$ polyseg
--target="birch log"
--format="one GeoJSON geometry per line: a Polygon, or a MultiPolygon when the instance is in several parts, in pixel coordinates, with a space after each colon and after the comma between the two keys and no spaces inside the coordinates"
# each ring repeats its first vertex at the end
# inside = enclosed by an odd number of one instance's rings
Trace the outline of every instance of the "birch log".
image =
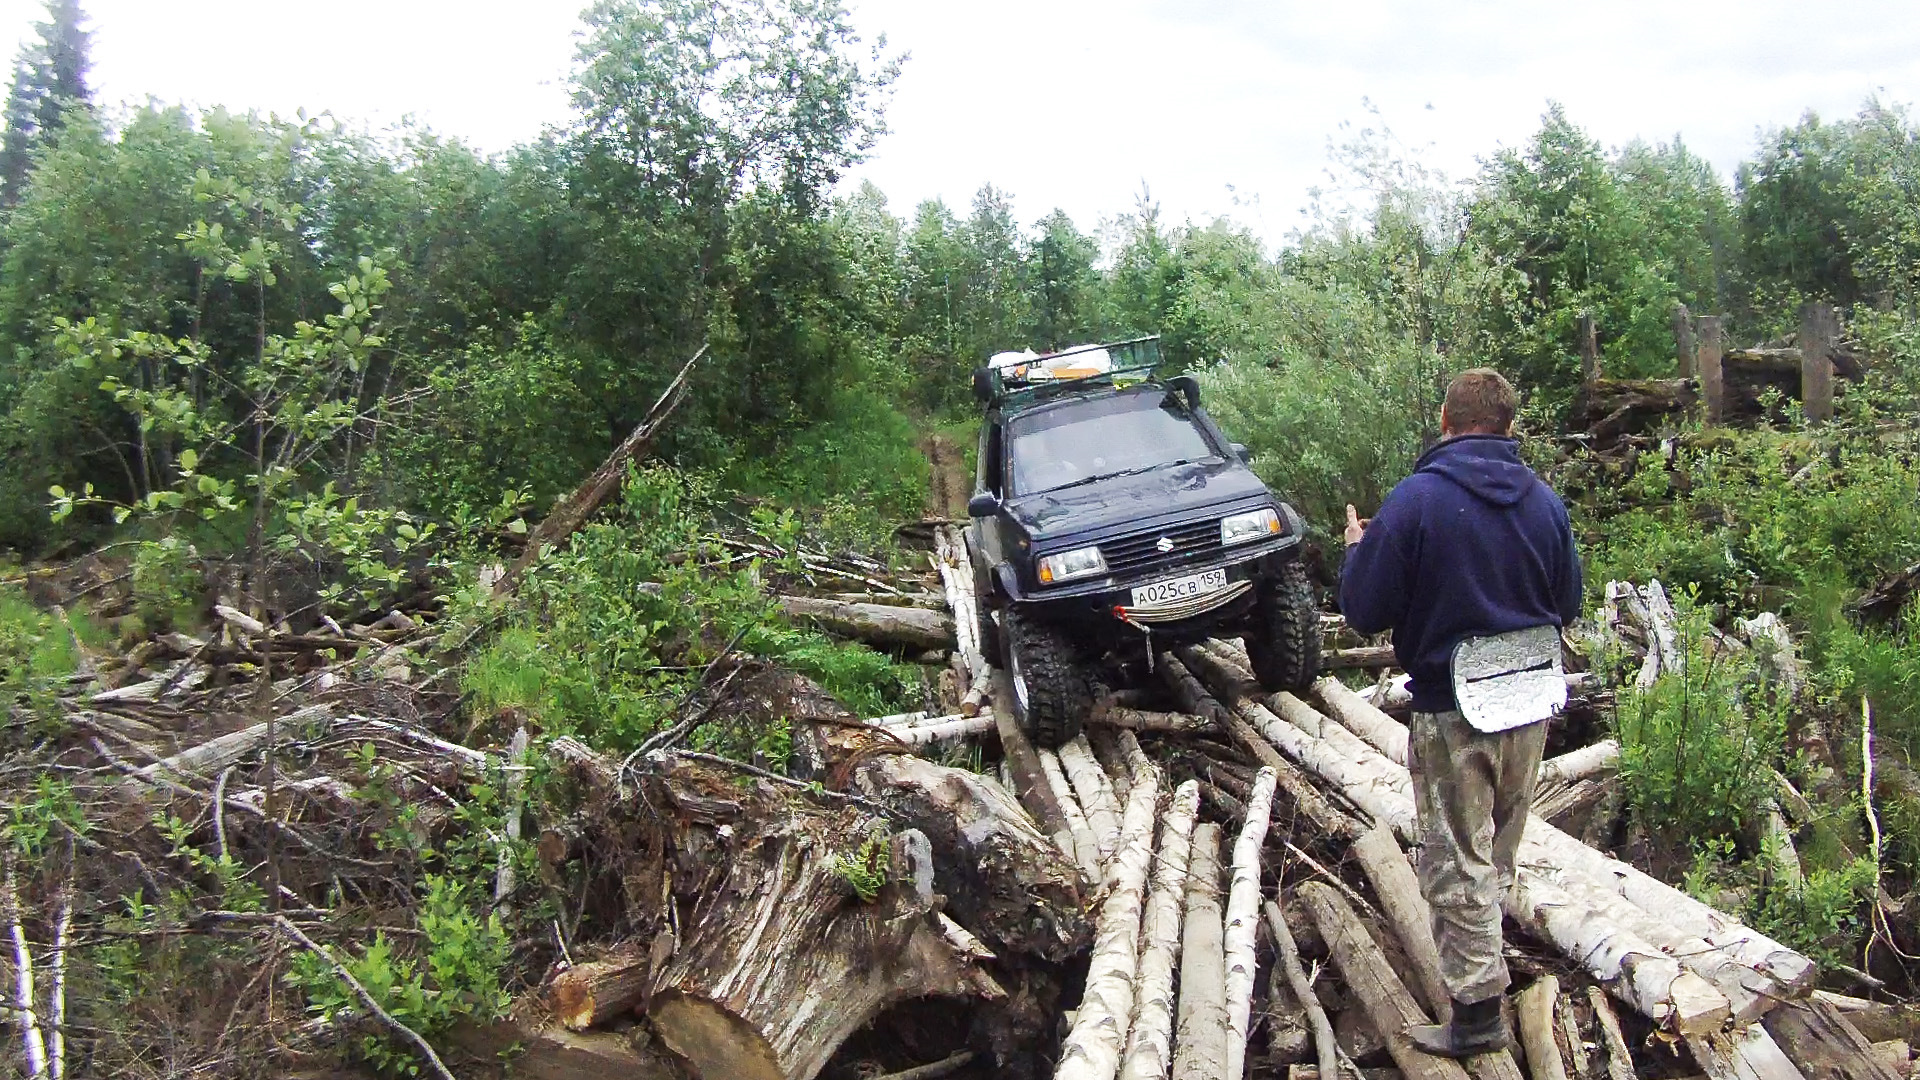
{"type": "Polygon", "coordinates": [[[1618,1020],[1603,991],[1598,987],[1589,986],[1587,990],[1587,996],[1602,1037],[1602,1044],[1606,1052],[1607,1080],[1635,1080],[1636,1074],[1631,1058],[1631,1054],[1618,1020]]]}
{"type": "Polygon", "coordinates": [[[1386,916],[1413,967],[1411,985],[1435,1021],[1446,1023],[1450,1018],[1451,1000],[1442,977],[1436,946],[1432,934],[1430,909],[1421,893],[1414,873],[1391,829],[1377,827],[1362,836],[1350,849],[1361,865],[1386,916]]]}
{"type": "Polygon", "coordinates": [[[996,722],[992,716],[976,716],[968,718],[957,717],[939,718],[937,722],[911,724],[891,729],[894,735],[909,746],[921,747],[940,742],[955,741],[974,737],[996,729],[996,722]]]}
{"type": "Polygon", "coordinates": [[[1234,846],[1224,931],[1225,999],[1228,1014],[1226,1060],[1228,1078],[1243,1076],[1253,990],[1257,966],[1256,947],[1261,889],[1261,851],[1268,829],[1277,777],[1272,769],[1262,768],[1256,775],[1246,806],[1244,821],[1234,846]]]}
{"type": "Polygon", "coordinates": [[[1061,767],[1072,786],[1098,845],[1102,864],[1111,858],[1119,846],[1120,828],[1120,811],[1113,798],[1109,782],[1083,735],[1062,745],[1057,752],[1061,767]]]}
{"type": "Polygon", "coordinates": [[[1158,778],[1150,773],[1132,788],[1126,814],[1128,825],[1116,857],[1113,887],[1101,909],[1083,997],[1054,1074],[1056,1080],[1112,1080],[1117,1075],[1133,1014],[1135,981],[1138,977],[1142,898],[1151,861],[1152,825],[1158,790],[1158,778]]]}
{"type": "Polygon", "coordinates": [[[1336,890],[1315,881],[1300,885],[1296,893],[1314,921],[1334,961],[1351,990],[1364,1007],[1375,1031],[1384,1039],[1395,1062],[1408,1080],[1466,1080],[1466,1072],[1459,1062],[1421,1053],[1404,1034],[1407,1027],[1424,1022],[1426,1018],[1356,915],[1336,890]]]}
{"type": "Polygon", "coordinates": [[[1037,750],[1041,768],[1066,821],[1070,839],[1070,853],[1088,883],[1097,885],[1100,880],[1101,864],[1097,843],[1053,750],[1037,750]]]}
{"type": "Polygon", "coordinates": [[[1164,1080],[1169,1071],[1173,1043],[1173,976],[1179,952],[1184,897],[1199,796],[1198,784],[1190,779],[1176,790],[1162,823],[1158,851],[1155,857],[1151,891],[1142,926],[1142,948],[1136,1013],[1120,1075],[1123,1080],[1164,1080]]]}
{"type": "Polygon", "coordinates": [[[783,612],[791,619],[811,621],[829,634],[885,647],[923,649],[947,649],[955,644],[956,619],[948,614],[924,609],[872,604],[859,604],[797,596],[780,596],[778,602],[783,612]]]}
{"type": "Polygon", "coordinates": [[[1171,1075],[1173,1080],[1222,1080],[1225,1074],[1227,1019],[1226,1015],[1222,916],[1219,904],[1219,826],[1205,822],[1196,827],[1191,851],[1182,942],[1177,1034],[1171,1075]]]}
{"type": "Polygon", "coordinates": [[[1542,761],[1537,782],[1540,790],[1552,785],[1562,786],[1617,770],[1620,757],[1619,743],[1612,739],[1604,739],[1585,747],[1542,761]]]}
{"type": "Polygon", "coordinates": [[[1404,767],[1407,763],[1408,729],[1332,677],[1322,677],[1313,683],[1310,692],[1325,708],[1329,715],[1384,754],[1391,761],[1404,767]]]}

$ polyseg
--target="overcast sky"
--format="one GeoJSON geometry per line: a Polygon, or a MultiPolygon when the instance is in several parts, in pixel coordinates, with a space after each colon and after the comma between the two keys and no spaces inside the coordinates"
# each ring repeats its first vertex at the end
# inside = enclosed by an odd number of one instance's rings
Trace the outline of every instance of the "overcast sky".
{"type": "MultiPolygon", "coordinates": [[[[878,183],[898,213],[933,195],[962,209],[985,181],[1011,192],[1019,218],[1029,223],[1058,205],[1086,227],[1131,207],[1144,182],[1171,219],[1233,213],[1276,241],[1295,225],[1342,123],[1370,123],[1362,102],[1370,99],[1403,142],[1455,178],[1472,173],[1477,157],[1525,142],[1551,99],[1605,145],[1682,138],[1728,173],[1767,128],[1791,123],[1809,108],[1829,117],[1853,113],[1871,95],[1903,104],[1920,98],[1920,20],[1912,0],[1615,0],[1601,5],[1445,0],[969,0],[851,0],[860,29],[912,54],[888,115],[892,131],[857,175],[878,183]]],[[[408,114],[489,150],[503,149],[567,117],[566,77],[575,46],[577,0],[328,0],[83,0],[94,32],[94,84],[98,99],[325,111],[378,125],[408,114]]],[[[25,38],[43,8],[36,0],[0,0],[0,44],[25,38]]]]}

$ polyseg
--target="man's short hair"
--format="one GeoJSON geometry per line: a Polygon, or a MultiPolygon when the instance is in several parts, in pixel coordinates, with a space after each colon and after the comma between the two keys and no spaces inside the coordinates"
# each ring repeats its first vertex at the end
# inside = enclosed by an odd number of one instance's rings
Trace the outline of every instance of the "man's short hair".
{"type": "Polygon", "coordinates": [[[1476,368],[1462,372],[1453,379],[1446,392],[1445,413],[1450,426],[1457,435],[1469,433],[1506,435],[1510,433],[1517,411],[1517,395],[1511,384],[1498,372],[1490,368],[1476,368]]]}

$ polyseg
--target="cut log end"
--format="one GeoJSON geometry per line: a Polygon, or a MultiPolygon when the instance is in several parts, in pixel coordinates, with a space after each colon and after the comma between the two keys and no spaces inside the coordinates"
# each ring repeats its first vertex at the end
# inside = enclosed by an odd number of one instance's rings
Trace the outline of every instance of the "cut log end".
{"type": "Polygon", "coordinates": [[[664,1044],[691,1066],[696,1075],[705,1078],[727,1077],[742,1080],[790,1080],[777,1061],[775,1051],[753,1026],[711,1001],[692,995],[669,991],[656,997],[650,1008],[651,1023],[664,1044]]]}

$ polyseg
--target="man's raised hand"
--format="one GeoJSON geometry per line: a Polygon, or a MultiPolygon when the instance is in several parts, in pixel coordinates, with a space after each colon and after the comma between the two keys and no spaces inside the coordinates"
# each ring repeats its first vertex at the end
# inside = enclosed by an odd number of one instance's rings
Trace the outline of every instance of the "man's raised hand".
{"type": "Polygon", "coordinates": [[[1346,509],[1345,543],[1349,546],[1360,543],[1370,519],[1362,519],[1358,517],[1354,504],[1347,504],[1346,509]]]}

